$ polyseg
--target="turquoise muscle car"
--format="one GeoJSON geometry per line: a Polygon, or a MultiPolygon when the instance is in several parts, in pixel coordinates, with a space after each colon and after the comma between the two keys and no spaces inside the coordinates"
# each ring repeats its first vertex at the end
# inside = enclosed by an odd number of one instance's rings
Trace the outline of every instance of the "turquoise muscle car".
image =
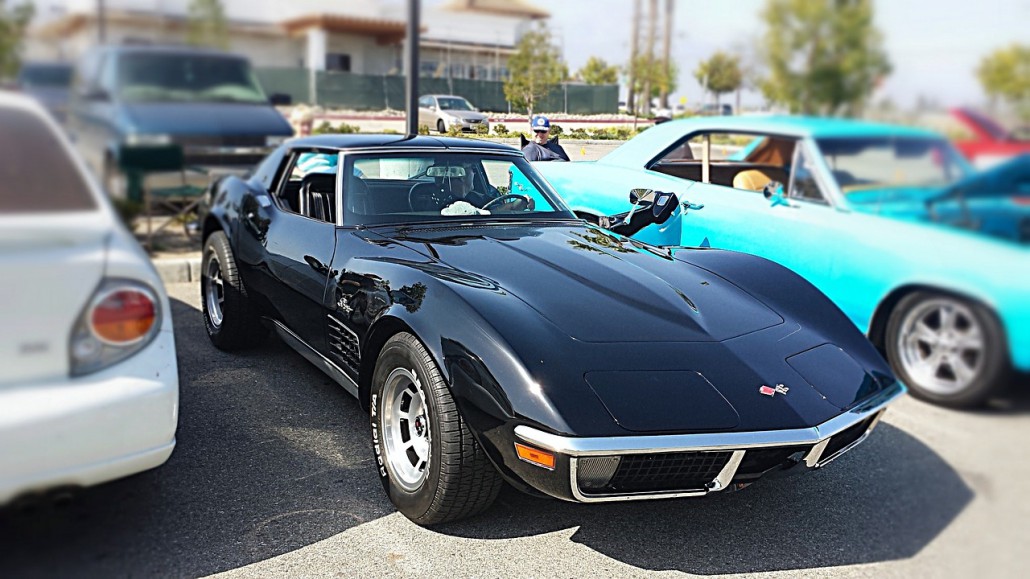
{"type": "Polygon", "coordinates": [[[948,141],[936,133],[913,128],[836,119],[746,116],[701,118],[673,121],[652,127],[595,162],[537,164],[540,170],[579,216],[592,220],[629,209],[628,192],[632,187],[671,191],[704,211],[682,211],[663,225],[647,226],[635,237],[657,245],[710,246],[757,254],[795,270],[830,297],[887,357],[898,375],[920,399],[956,407],[978,405],[1010,383],[1013,371],[1030,372],[1030,156],[1024,156],[986,173],[976,173],[948,141]]]}

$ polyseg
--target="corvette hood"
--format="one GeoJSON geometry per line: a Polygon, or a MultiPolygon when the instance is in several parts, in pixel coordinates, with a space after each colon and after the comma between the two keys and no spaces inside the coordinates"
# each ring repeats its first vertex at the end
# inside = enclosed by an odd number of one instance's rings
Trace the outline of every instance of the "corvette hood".
{"type": "MultiPolygon", "coordinates": [[[[482,227],[414,229],[396,237],[455,271],[470,272],[489,280],[504,292],[515,296],[569,337],[584,342],[718,342],[782,323],[784,319],[757,299],[726,280],[698,267],[671,259],[664,252],[613,236],[597,228],[574,225],[533,226],[490,226],[482,227]]],[[[489,318],[491,312],[480,312],[489,318]]]]}

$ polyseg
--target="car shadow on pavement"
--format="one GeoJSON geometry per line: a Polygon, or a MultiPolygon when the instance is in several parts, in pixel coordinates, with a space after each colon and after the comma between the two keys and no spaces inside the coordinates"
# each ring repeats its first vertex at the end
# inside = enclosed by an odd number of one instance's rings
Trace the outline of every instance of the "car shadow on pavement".
{"type": "Polygon", "coordinates": [[[911,558],[943,531],[971,501],[975,495],[950,466],[921,442],[898,428],[882,423],[866,443],[824,469],[796,476],[764,479],[744,490],[704,498],[582,505],[529,497],[507,487],[494,507],[477,519],[435,528],[437,532],[469,538],[490,539],[530,536],[579,526],[571,539],[628,565],[647,570],[674,570],[703,575],[813,569],[911,558]]]}
{"type": "MultiPolygon", "coordinates": [[[[199,576],[234,569],[307,546],[395,511],[384,495],[371,459],[367,416],[341,388],[276,338],[249,352],[229,354],[214,350],[205,333],[199,310],[180,301],[172,300],[180,375],[180,410],[176,449],[166,465],[130,478],[75,492],[71,501],[60,504],[42,499],[0,510],[0,576],[21,577],[199,576]]],[[[98,428],[118,429],[118,424],[97,424],[98,428]]]]}
{"type": "MultiPolygon", "coordinates": [[[[199,576],[235,569],[299,549],[396,512],[382,491],[369,446],[368,415],[340,387],[275,337],[254,351],[230,354],[215,350],[207,338],[199,310],[173,298],[181,394],[177,448],[166,465],[136,476],[78,492],[71,503],[59,506],[44,500],[33,507],[0,509],[0,575],[15,577],[199,576]]],[[[576,527],[572,540],[624,563],[646,570],[679,570],[699,574],[794,570],[901,559],[914,556],[957,517],[974,495],[950,466],[913,436],[884,422],[867,442],[824,470],[795,477],[764,480],[740,492],[697,499],[580,505],[530,497],[506,487],[494,506],[478,517],[425,531],[478,539],[527,537],[576,527]]]]}

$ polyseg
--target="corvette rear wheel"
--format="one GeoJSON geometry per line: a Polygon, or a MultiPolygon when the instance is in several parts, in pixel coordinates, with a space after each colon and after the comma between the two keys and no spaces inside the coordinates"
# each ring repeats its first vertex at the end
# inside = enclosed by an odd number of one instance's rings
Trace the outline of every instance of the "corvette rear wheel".
{"type": "Polygon", "coordinates": [[[223,232],[219,231],[212,234],[205,245],[202,260],[201,293],[204,322],[209,338],[216,347],[225,350],[235,350],[255,346],[265,338],[267,331],[262,325],[249,300],[246,289],[236,267],[235,260],[227,238],[223,232]]]}
{"type": "Polygon", "coordinates": [[[926,292],[907,295],[892,312],[887,329],[887,354],[892,367],[916,398],[951,407],[970,407],[979,405],[1004,388],[1008,375],[1003,332],[995,317],[982,306],[956,297],[926,292]]]}
{"type": "Polygon", "coordinates": [[[478,513],[491,505],[503,484],[501,479],[463,420],[435,363],[421,343],[409,333],[398,333],[386,343],[378,358],[372,380],[371,415],[373,451],[383,486],[390,499],[402,514],[420,525],[432,525],[461,519],[478,513]]]}

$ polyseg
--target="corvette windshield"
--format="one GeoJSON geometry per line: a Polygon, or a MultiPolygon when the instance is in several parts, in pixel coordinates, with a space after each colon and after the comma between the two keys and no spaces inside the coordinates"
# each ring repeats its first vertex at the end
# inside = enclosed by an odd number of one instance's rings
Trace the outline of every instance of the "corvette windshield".
{"type": "Polygon", "coordinates": [[[344,224],[349,225],[397,224],[457,220],[512,220],[574,218],[557,195],[522,156],[431,152],[347,155],[344,168],[344,224]]]}
{"type": "Polygon", "coordinates": [[[944,187],[965,176],[969,168],[957,153],[944,139],[924,138],[871,137],[867,138],[818,138],[817,143],[834,178],[843,193],[855,202],[884,200],[884,196],[897,197],[920,197],[944,187]]]}

